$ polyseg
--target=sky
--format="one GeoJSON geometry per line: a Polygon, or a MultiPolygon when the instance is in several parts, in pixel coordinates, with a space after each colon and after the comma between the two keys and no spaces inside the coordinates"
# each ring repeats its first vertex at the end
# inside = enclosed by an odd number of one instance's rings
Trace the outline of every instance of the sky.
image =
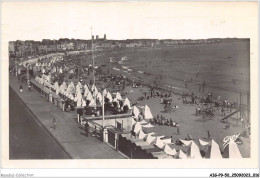
{"type": "Polygon", "coordinates": [[[98,35],[102,38],[105,33],[108,39],[138,39],[142,38],[159,39],[195,39],[236,37],[239,38],[250,38],[254,32],[253,31],[256,27],[257,6],[256,2],[196,2],[126,2],[2,2],[2,33],[8,41],[19,40],[31,40],[54,39],[65,38],[86,39],[90,39],[91,35],[91,26],[93,30],[93,35],[98,35]]]}

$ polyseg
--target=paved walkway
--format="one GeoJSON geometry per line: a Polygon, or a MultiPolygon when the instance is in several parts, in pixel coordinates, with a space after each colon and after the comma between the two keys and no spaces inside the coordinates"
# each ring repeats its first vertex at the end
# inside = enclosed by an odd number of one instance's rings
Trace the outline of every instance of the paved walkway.
{"type": "Polygon", "coordinates": [[[24,90],[21,94],[19,91],[20,84],[17,78],[11,74],[9,76],[9,85],[17,94],[21,98],[28,108],[37,118],[40,122],[50,133],[72,159],[123,159],[124,157],[105,143],[96,138],[91,136],[87,137],[85,135],[84,128],[76,122],[76,112],[64,112],[59,109],[54,105],[42,97],[38,92],[34,90],[30,92],[27,89],[26,85],[22,83],[24,90]],[[54,131],[52,122],[54,117],[56,118],[56,128],[54,131]]]}

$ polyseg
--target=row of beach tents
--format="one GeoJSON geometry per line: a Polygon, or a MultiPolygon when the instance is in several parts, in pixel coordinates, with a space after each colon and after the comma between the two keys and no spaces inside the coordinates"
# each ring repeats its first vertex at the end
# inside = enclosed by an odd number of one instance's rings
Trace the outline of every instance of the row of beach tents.
{"type": "Polygon", "coordinates": [[[36,77],[35,79],[37,82],[54,90],[57,95],[61,94],[77,103],[77,107],[86,106],[86,103],[87,99],[90,103],[89,106],[93,106],[96,104],[95,99],[95,98],[101,102],[102,102],[102,94],[103,92],[104,98],[107,98],[109,102],[116,102],[123,101],[123,106],[128,106],[128,108],[132,108],[130,102],[128,98],[123,99],[120,93],[118,92],[116,93],[114,97],[113,98],[111,93],[105,89],[102,92],[97,89],[97,87],[93,84],[89,89],[88,85],[82,85],[79,81],[76,86],[73,82],[67,83],[64,81],[60,86],[57,81],[53,84],[51,84],[49,77],[45,75],[42,75],[42,77],[36,77]]]}
{"type": "Polygon", "coordinates": [[[144,119],[143,121],[134,123],[134,127],[133,131],[138,137],[138,141],[135,143],[139,146],[143,146],[147,148],[153,148],[154,146],[159,148],[160,150],[153,153],[155,155],[159,158],[190,159],[199,159],[206,158],[211,159],[234,158],[242,158],[240,151],[235,141],[231,139],[228,144],[225,145],[223,153],[218,143],[213,139],[208,140],[202,139],[198,139],[199,147],[194,140],[185,140],[179,139],[181,143],[186,146],[177,146],[176,143],[172,143],[172,139],[164,136],[160,136],[154,132],[150,129],[151,133],[148,133],[149,129],[154,127],[151,123],[148,124],[144,119]],[[202,155],[201,150],[205,153],[202,155]],[[143,132],[146,131],[147,133],[143,132]]]}

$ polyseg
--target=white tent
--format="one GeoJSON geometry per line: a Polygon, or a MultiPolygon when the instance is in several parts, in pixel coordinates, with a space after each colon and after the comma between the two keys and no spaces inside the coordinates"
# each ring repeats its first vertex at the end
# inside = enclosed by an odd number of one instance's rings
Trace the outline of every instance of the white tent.
{"type": "Polygon", "coordinates": [[[147,105],[145,105],[144,110],[144,118],[147,119],[152,119],[153,117],[153,116],[150,109],[147,105]]]}
{"type": "Polygon", "coordinates": [[[89,89],[87,85],[85,83],[84,87],[85,93],[87,91],[88,94],[89,90],[89,89]]]}
{"type": "Polygon", "coordinates": [[[113,100],[112,96],[109,91],[108,93],[107,91],[107,95],[106,98],[108,98],[109,102],[112,102],[113,100]]]}
{"type": "Polygon", "coordinates": [[[104,96],[108,95],[107,94],[107,90],[105,88],[103,91],[104,96]]]}
{"type": "Polygon", "coordinates": [[[95,100],[93,99],[92,99],[89,104],[89,106],[95,106],[96,104],[95,100]]]}
{"type": "Polygon", "coordinates": [[[75,86],[73,82],[71,81],[70,85],[74,88],[75,88],[75,86]]]}
{"type": "Polygon", "coordinates": [[[229,142],[224,149],[223,157],[226,158],[242,158],[242,156],[239,149],[237,145],[234,141],[235,140],[230,140],[229,142]]]}
{"type": "Polygon", "coordinates": [[[143,139],[148,135],[146,134],[141,130],[140,129],[139,138],[139,139],[143,139]]]}
{"type": "Polygon", "coordinates": [[[101,103],[102,99],[102,96],[100,92],[98,92],[96,98],[97,96],[97,98],[101,103]]]}
{"type": "Polygon", "coordinates": [[[208,153],[206,153],[206,157],[213,158],[222,158],[222,157],[219,145],[212,139],[211,144],[211,149],[208,149],[208,153]],[[210,156],[207,156],[208,155],[210,156]]]}
{"type": "Polygon", "coordinates": [[[211,142],[204,141],[200,139],[199,138],[200,145],[205,146],[209,145],[210,143],[211,142]]]}
{"type": "Polygon", "coordinates": [[[66,90],[67,89],[67,85],[65,81],[62,83],[63,88],[66,90]]]}
{"type": "Polygon", "coordinates": [[[76,100],[77,104],[77,108],[78,107],[82,106],[82,96],[80,92],[77,96],[77,97],[74,101],[76,100]]]}
{"type": "Polygon", "coordinates": [[[56,94],[58,95],[60,93],[60,89],[56,89],[56,94]]]}
{"type": "Polygon", "coordinates": [[[91,92],[89,92],[87,96],[86,100],[90,101],[94,100],[93,99],[91,92]]]}
{"type": "Polygon", "coordinates": [[[96,86],[93,84],[91,87],[91,91],[98,91],[96,86]]]}
{"type": "Polygon", "coordinates": [[[140,113],[139,109],[135,106],[133,106],[132,114],[134,115],[134,118],[138,118],[138,117],[140,113]]]}
{"type": "Polygon", "coordinates": [[[117,98],[115,98],[114,97],[113,102],[118,102],[117,98]]]}
{"type": "Polygon", "coordinates": [[[72,100],[74,100],[74,96],[70,93],[69,98],[72,100]]]}
{"type": "Polygon", "coordinates": [[[176,158],[183,159],[187,159],[188,158],[186,154],[180,149],[176,156],[178,157],[176,158]]]}
{"type": "Polygon", "coordinates": [[[136,125],[136,122],[132,116],[131,123],[132,121],[132,127],[135,123],[136,125]]]}
{"type": "Polygon", "coordinates": [[[177,154],[175,147],[174,149],[170,148],[171,147],[167,144],[165,144],[164,151],[166,154],[174,156],[175,154],[176,156],[176,152],[177,154]]]}
{"type": "Polygon", "coordinates": [[[180,139],[181,142],[186,146],[190,146],[190,145],[192,142],[192,140],[187,141],[185,140],[180,139]]]}
{"type": "Polygon", "coordinates": [[[82,99],[82,106],[85,107],[86,105],[86,100],[82,99]]]}
{"type": "Polygon", "coordinates": [[[54,87],[55,90],[59,89],[59,85],[58,82],[55,82],[54,87]]]}
{"type": "Polygon", "coordinates": [[[119,92],[117,92],[116,95],[115,99],[116,98],[118,100],[122,100],[122,98],[119,92]]]}
{"type": "Polygon", "coordinates": [[[94,90],[93,92],[93,96],[97,96],[98,92],[99,94],[98,90],[94,90]]]}
{"type": "Polygon", "coordinates": [[[131,107],[130,102],[128,98],[125,98],[123,105],[124,106],[128,106],[129,110],[131,107]]]}
{"type": "Polygon", "coordinates": [[[139,132],[142,128],[141,129],[141,124],[138,122],[136,122],[134,129],[134,131],[137,135],[139,132]]]}
{"type": "MultiPolygon", "coordinates": [[[[80,87],[76,87],[76,93],[81,93],[81,88],[80,87]]],[[[78,86],[78,85],[77,84],[77,86],[78,86]]]]}
{"type": "Polygon", "coordinates": [[[156,146],[162,149],[163,149],[163,148],[165,144],[159,137],[157,137],[155,143],[156,146]]]}
{"type": "Polygon", "coordinates": [[[91,92],[87,89],[85,89],[84,94],[85,98],[86,97],[89,95],[87,94],[91,92]]]}
{"type": "Polygon", "coordinates": [[[188,153],[188,157],[194,159],[202,158],[201,155],[200,150],[196,143],[193,141],[191,141],[190,147],[188,153]]]}
{"type": "Polygon", "coordinates": [[[151,132],[153,133],[149,133],[147,137],[146,142],[150,144],[157,139],[156,138],[155,136],[151,136],[156,133],[151,132]]]}
{"type": "Polygon", "coordinates": [[[206,150],[207,149],[205,153],[205,158],[222,158],[222,157],[219,145],[212,139],[210,142],[202,141],[204,140],[199,139],[200,145],[205,146],[206,146],[206,150]]]}

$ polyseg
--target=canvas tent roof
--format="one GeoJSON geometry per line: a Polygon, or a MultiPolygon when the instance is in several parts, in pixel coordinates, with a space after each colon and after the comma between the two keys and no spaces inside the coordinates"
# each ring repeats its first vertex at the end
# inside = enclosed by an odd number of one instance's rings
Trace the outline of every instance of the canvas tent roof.
{"type": "Polygon", "coordinates": [[[135,118],[139,118],[138,117],[140,113],[139,109],[135,106],[133,106],[133,110],[132,111],[135,118]]]}
{"type": "Polygon", "coordinates": [[[147,105],[145,105],[144,110],[144,118],[147,119],[152,119],[153,117],[153,116],[150,109],[147,105]]]}
{"type": "Polygon", "coordinates": [[[180,149],[177,156],[179,159],[187,159],[188,158],[186,154],[180,149]]]}
{"type": "Polygon", "coordinates": [[[210,142],[204,142],[203,140],[199,139],[200,143],[202,146],[206,146],[207,148],[205,149],[207,149],[205,153],[205,158],[222,158],[222,157],[219,145],[212,139],[210,142]]]}
{"type": "Polygon", "coordinates": [[[107,96],[106,97],[108,98],[109,102],[112,102],[113,100],[112,96],[109,91],[108,93],[107,91],[107,96]]]}
{"type": "Polygon", "coordinates": [[[122,100],[121,94],[118,92],[117,91],[115,99],[116,98],[118,100],[122,100]]]}
{"type": "Polygon", "coordinates": [[[105,88],[103,91],[104,96],[106,96],[107,92],[107,90],[105,88]]]}
{"type": "Polygon", "coordinates": [[[139,138],[139,139],[143,139],[148,135],[146,134],[141,130],[140,129],[139,138]]]}
{"type": "Polygon", "coordinates": [[[95,100],[93,99],[92,99],[89,104],[89,106],[95,106],[96,104],[95,100]]]}
{"type": "Polygon", "coordinates": [[[201,155],[200,150],[196,143],[192,140],[191,142],[193,143],[190,144],[190,148],[188,153],[188,157],[194,159],[202,158],[201,155]]]}
{"type": "Polygon", "coordinates": [[[174,156],[175,154],[176,156],[176,152],[177,153],[175,148],[171,149],[173,148],[169,148],[171,147],[167,144],[165,144],[164,151],[166,154],[174,156]]]}
{"type": "Polygon", "coordinates": [[[224,149],[223,157],[226,158],[242,158],[242,156],[238,147],[236,143],[232,140],[230,140],[229,143],[224,149]]]}
{"type": "Polygon", "coordinates": [[[128,108],[131,108],[130,102],[128,98],[125,98],[123,105],[124,106],[128,106],[128,108]]]}
{"type": "Polygon", "coordinates": [[[147,137],[146,142],[150,144],[157,139],[156,138],[156,137],[151,135],[155,134],[153,133],[149,133],[147,137]]]}
{"type": "Polygon", "coordinates": [[[90,101],[94,100],[93,99],[93,97],[91,93],[92,92],[89,92],[86,99],[90,101]]]}
{"type": "Polygon", "coordinates": [[[163,149],[163,148],[165,144],[158,136],[156,139],[155,145],[160,148],[163,149]]]}
{"type": "Polygon", "coordinates": [[[141,129],[141,124],[138,122],[136,122],[134,129],[134,131],[137,135],[139,132],[142,128],[141,129]]]}

